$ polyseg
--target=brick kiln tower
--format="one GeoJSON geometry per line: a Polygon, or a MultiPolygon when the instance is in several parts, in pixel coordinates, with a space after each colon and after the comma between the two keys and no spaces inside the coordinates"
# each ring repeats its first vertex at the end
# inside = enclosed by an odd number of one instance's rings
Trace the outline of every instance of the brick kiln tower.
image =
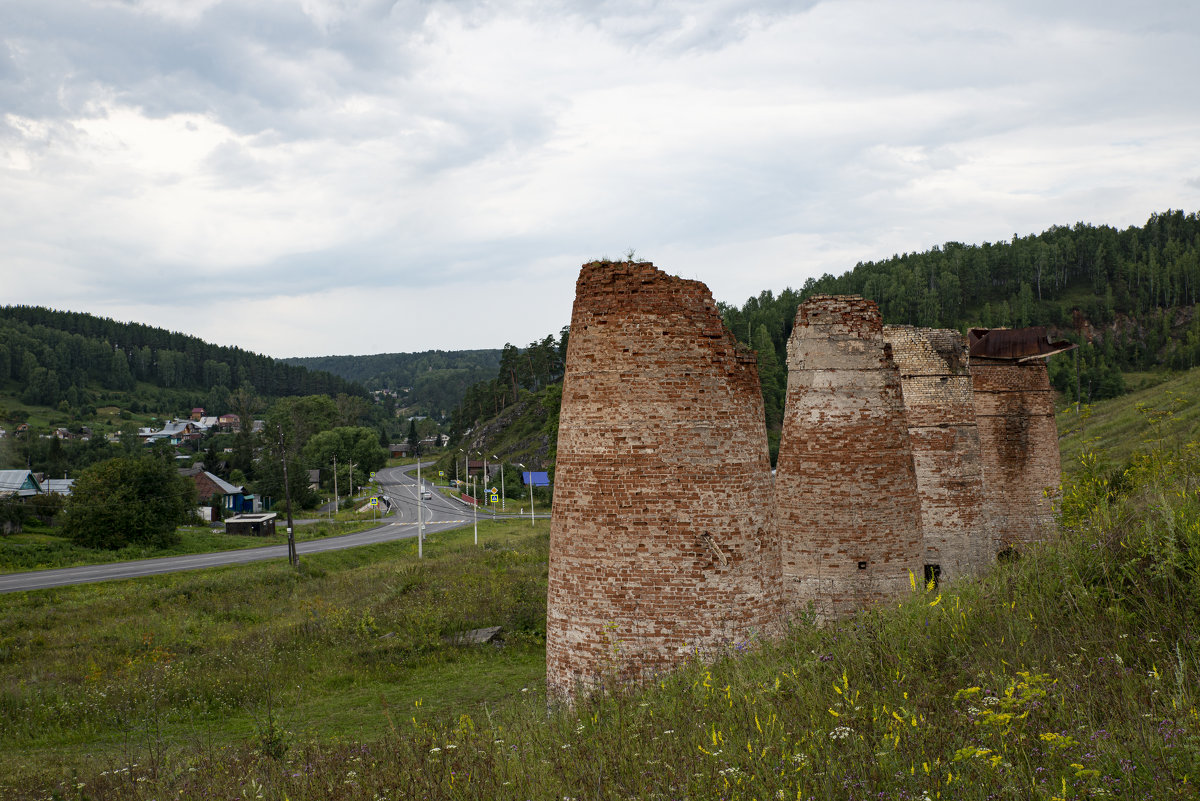
{"type": "Polygon", "coordinates": [[[910,571],[920,578],[923,563],[917,486],[902,400],[899,374],[882,335],[881,317],[876,303],[857,296],[817,295],[800,304],[788,348],[789,379],[775,484],[777,534],[781,540],[785,603],[790,612],[801,612],[812,602],[820,618],[835,617],[907,590],[910,571]]]}
{"type": "Polygon", "coordinates": [[[994,525],[999,548],[1041,539],[1053,519],[1052,497],[1061,483],[1061,466],[1053,403],[1046,362],[1050,356],[1076,348],[1068,341],[1050,342],[1044,327],[1017,329],[972,329],[968,335],[976,414],[979,428],[987,506],[994,525]]]}
{"type": "Polygon", "coordinates": [[[708,289],[702,283],[670,277],[649,263],[594,262],[584,265],[578,278],[563,385],[550,548],[547,623],[547,684],[550,695],[564,698],[607,677],[632,680],[676,664],[693,648],[705,652],[777,630],[780,617],[779,549],[770,532],[772,489],[762,398],[754,353],[741,351],[721,321],[708,289]]]}
{"type": "Polygon", "coordinates": [[[960,332],[900,326],[883,326],[883,337],[890,345],[900,376],[906,417],[916,473],[924,546],[924,578],[950,579],[991,565],[996,549],[986,506],[980,443],[967,344],[960,332]]]}

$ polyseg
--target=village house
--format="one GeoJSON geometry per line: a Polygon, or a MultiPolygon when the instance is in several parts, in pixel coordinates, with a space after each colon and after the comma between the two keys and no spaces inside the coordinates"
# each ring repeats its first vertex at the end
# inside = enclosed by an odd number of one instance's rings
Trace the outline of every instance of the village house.
{"type": "Polygon", "coordinates": [[[160,430],[146,429],[139,429],[139,435],[145,443],[150,444],[163,440],[167,441],[173,445],[178,445],[184,442],[199,440],[207,433],[207,429],[194,421],[171,420],[160,430]]]}
{"type": "Polygon", "coordinates": [[[11,497],[27,497],[41,493],[42,489],[32,471],[25,469],[0,470],[0,498],[11,497]]]}
{"type": "Polygon", "coordinates": [[[181,475],[189,478],[195,483],[201,504],[211,506],[213,497],[219,496],[221,508],[236,513],[251,510],[253,501],[245,495],[243,487],[233,485],[199,466],[193,466],[179,471],[181,475]]]}
{"type": "Polygon", "coordinates": [[[70,496],[76,479],[66,478],[59,479],[47,478],[40,482],[40,487],[42,492],[48,494],[57,494],[65,496],[70,496]]]}

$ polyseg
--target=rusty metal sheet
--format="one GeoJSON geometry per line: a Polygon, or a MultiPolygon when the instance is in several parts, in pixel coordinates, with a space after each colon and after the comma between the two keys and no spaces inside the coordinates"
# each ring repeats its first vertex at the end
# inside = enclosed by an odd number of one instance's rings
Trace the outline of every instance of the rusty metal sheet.
{"type": "Polygon", "coordinates": [[[968,342],[971,358],[1006,359],[1020,361],[1035,358],[1047,358],[1052,355],[1074,349],[1077,345],[1066,340],[1050,341],[1044,326],[1014,329],[985,329],[981,328],[969,329],[968,342]]]}

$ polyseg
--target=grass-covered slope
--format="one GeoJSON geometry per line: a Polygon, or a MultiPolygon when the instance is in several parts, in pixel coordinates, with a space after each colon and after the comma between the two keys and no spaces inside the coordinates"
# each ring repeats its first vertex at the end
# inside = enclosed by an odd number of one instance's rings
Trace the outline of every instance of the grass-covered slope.
{"type": "MultiPolygon", "coordinates": [[[[68,797],[114,797],[103,785],[125,776],[130,791],[149,789],[153,782],[193,775],[182,762],[247,742],[266,754],[298,756],[308,745],[383,737],[389,720],[446,719],[513,696],[543,675],[547,523],[481,523],[479,548],[472,544],[471,529],[427,538],[424,561],[417,561],[414,540],[303,557],[303,571],[293,572],[284,561],[0,596],[0,798],[47,798],[57,780],[78,773],[88,786],[82,795],[68,782],[68,797]],[[505,648],[456,646],[442,637],[491,624],[505,626],[505,648]]],[[[220,783],[217,777],[201,773],[196,779],[220,783]]],[[[223,771],[241,762],[232,754],[223,771]]],[[[183,796],[203,797],[197,788],[183,796]]]]}
{"type": "Polygon", "coordinates": [[[1077,414],[1075,405],[1066,406],[1057,416],[1064,473],[1071,473],[1079,466],[1081,454],[1087,451],[1100,452],[1117,464],[1125,462],[1133,452],[1157,445],[1169,448],[1178,448],[1195,439],[1200,428],[1200,367],[1171,375],[1166,380],[1123,396],[1081,407],[1077,414]]]}

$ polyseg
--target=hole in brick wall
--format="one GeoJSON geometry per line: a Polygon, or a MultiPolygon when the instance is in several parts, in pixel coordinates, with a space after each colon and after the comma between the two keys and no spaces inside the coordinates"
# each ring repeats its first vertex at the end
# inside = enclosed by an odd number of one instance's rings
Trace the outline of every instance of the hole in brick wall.
{"type": "Polygon", "coordinates": [[[856,564],[859,570],[863,570],[867,569],[868,563],[867,561],[860,561],[856,564]]]}
{"type": "Polygon", "coordinates": [[[941,569],[940,564],[924,564],[924,580],[927,587],[932,582],[935,587],[938,585],[940,577],[941,569]]]}
{"type": "Polygon", "coordinates": [[[1003,563],[1016,561],[1020,555],[1016,548],[1009,544],[997,553],[997,561],[1003,563]]]}

